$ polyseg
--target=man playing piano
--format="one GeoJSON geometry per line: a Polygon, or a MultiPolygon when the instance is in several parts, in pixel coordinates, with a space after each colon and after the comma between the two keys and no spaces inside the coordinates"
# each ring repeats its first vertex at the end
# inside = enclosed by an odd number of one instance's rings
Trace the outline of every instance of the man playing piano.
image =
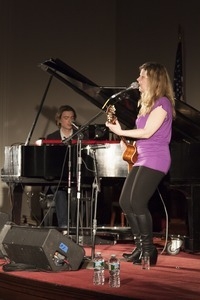
{"type": "MultiPolygon", "coordinates": [[[[58,141],[63,142],[68,138],[77,131],[78,127],[74,123],[76,119],[77,115],[75,110],[71,106],[67,105],[62,105],[58,110],[55,117],[55,121],[58,128],[57,130],[47,135],[46,140],[60,140],[58,141]]],[[[54,186],[49,188],[52,190],[49,192],[53,192],[55,196],[55,204],[57,220],[59,228],[63,229],[64,234],[67,227],[68,221],[68,214],[67,187],[58,187],[54,186]]],[[[71,222],[73,223],[75,222],[76,204],[76,188],[72,186],[71,191],[71,201],[70,208],[71,222]]],[[[76,135],[73,139],[77,139],[76,135]]]]}

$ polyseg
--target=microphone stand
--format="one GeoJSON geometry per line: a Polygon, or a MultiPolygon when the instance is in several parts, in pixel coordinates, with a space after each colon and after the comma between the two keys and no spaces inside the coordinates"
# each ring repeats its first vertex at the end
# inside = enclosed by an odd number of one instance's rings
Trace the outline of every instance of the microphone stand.
{"type": "MultiPolygon", "coordinates": [[[[84,131],[86,127],[99,117],[100,115],[104,113],[104,111],[103,110],[98,113],[90,120],[73,133],[70,137],[66,138],[64,142],[65,144],[69,145],[71,140],[76,136],[78,136],[77,149],[78,153],[77,170],[77,214],[76,233],[76,242],[78,245],[79,241],[79,230],[80,206],[81,186],[81,166],[82,162],[81,153],[81,145],[82,147],[81,138],[82,132],[84,131]]],[[[71,205],[70,206],[71,198],[71,145],[69,149],[70,150],[68,172],[69,172],[68,177],[68,225],[67,223],[68,231],[68,236],[69,234],[69,220],[70,210],[69,212],[71,205]]]]}
{"type": "Polygon", "coordinates": [[[125,89],[124,90],[112,95],[112,96],[108,98],[101,108],[101,110],[93,117],[87,122],[80,127],[77,131],[70,136],[71,137],[66,138],[65,142],[67,143],[80,133],[84,131],[88,125],[89,125],[105,112],[104,110],[106,106],[109,102],[109,101],[113,99],[118,98],[114,104],[121,100],[121,97],[117,97],[122,95],[121,94],[125,93],[130,89],[135,89],[132,87],[125,89]]]}
{"type": "Polygon", "coordinates": [[[70,216],[71,200],[71,145],[69,142],[68,149],[68,154],[69,152],[68,161],[68,190],[67,188],[68,194],[67,193],[68,197],[68,204],[67,219],[68,217],[67,222],[67,235],[69,238],[70,231],[69,233],[70,229],[70,216]]]}
{"type": "Polygon", "coordinates": [[[69,137],[70,138],[65,139],[64,144],[67,144],[68,146],[69,153],[68,162],[68,206],[67,219],[68,217],[67,224],[67,228],[68,228],[67,232],[67,236],[69,237],[70,231],[70,218],[71,198],[71,176],[72,178],[71,171],[71,165],[72,167],[71,158],[71,145],[69,141],[73,136],[77,135],[79,136],[78,137],[77,142],[77,158],[78,156],[77,165],[77,215],[76,234],[76,243],[79,244],[79,225],[80,211],[80,207],[81,187],[81,166],[82,162],[81,153],[81,148],[82,144],[81,141],[82,135],[80,132],[79,135],[77,130],[74,134],[69,137]]]}
{"type": "MultiPolygon", "coordinates": [[[[66,138],[64,143],[67,144],[76,136],[78,136],[77,150],[78,152],[77,174],[77,214],[76,235],[76,243],[79,244],[79,228],[80,208],[81,186],[81,163],[82,165],[81,148],[82,145],[81,140],[81,134],[86,128],[89,125],[94,121],[101,115],[105,113],[104,109],[110,100],[115,98],[122,94],[121,93],[120,91],[119,93],[112,95],[104,104],[99,112],[87,122],[83,125],[70,136],[71,137],[66,138]]],[[[95,175],[95,179],[93,185],[93,189],[95,189],[95,202],[94,213],[92,231],[92,259],[94,255],[95,243],[95,242],[97,223],[96,217],[98,192],[100,191],[100,184],[98,176],[96,158],[95,151],[93,151],[93,159],[95,175]]],[[[70,212],[69,211],[70,207],[71,195],[71,145],[70,148],[70,157],[69,162],[68,189],[68,225],[67,223],[68,229],[68,236],[69,234],[69,216],[70,212]]],[[[119,97],[118,102],[120,99],[119,97]]]]}
{"type": "MultiPolygon", "coordinates": [[[[123,93],[125,93],[128,89],[129,91],[129,87],[127,90],[124,90],[117,93],[113,95],[109,98],[106,101],[99,112],[87,122],[81,126],[78,130],[69,137],[65,139],[66,144],[67,143],[71,140],[76,136],[77,136],[86,129],[87,126],[89,125],[104,113],[106,112],[104,110],[107,104],[108,104],[110,100],[114,99],[119,96],[123,93]]],[[[116,103],[121,100],[121,97],[119,97],[115,103],[116,103]]]]}
{"type": "Polygon", "coordinates": [[[80,211],[80,207],[81,189],[81,167],[82,163],[81,150],[82,143],[80,137],[78,137],[77,150],[78,154],[77,161],[77,215],[76,232],[76,243],[79,244],[79,225],[80,211]]]}
{"type": "Polygon", "coordinates": [[[94,169],[95,176],[92,187],[91,207],[91,226],[90,224],[91,230],[91,257],[89,257],[85,256],[85,268],[89,269],[93,269],[93,260],[95,256],[95,246],[97,227],[97,217],[96,219],[97,211],[97,206],[98,194],[100,191],[100,179],[98,173],[97,163],[96,156],[96,150],[94,149],[90,149],[91,153],[92,153],[94,169]],[[94,203],[94,214],[93,211],[93,201],[94,203]],[[92,216],[93,214],[93,218],[92,220],[92,216]]]}
{"type": "MultiPolygon", "coordinates": [[[[95,194],[94,192],[92,193],[93,197],[92,197],[91,201],[93,202],[93,198],[94,196],[94,210],[92,226],[92,248],[91,255],[92,261],[95,255],[95,246],[97,227],[97,217],[96,219],[97,211],[97,204],[98,194],[100,191],[100,181],[98,173],[96,155],[96,151],[93,149],[91,149],[93,160],[94,170],[95,176],[93,184],[93,191],[95,191],[95,194]]],[[[91,217],[92,215],[93,207],[91,204],[91,217]]]]}

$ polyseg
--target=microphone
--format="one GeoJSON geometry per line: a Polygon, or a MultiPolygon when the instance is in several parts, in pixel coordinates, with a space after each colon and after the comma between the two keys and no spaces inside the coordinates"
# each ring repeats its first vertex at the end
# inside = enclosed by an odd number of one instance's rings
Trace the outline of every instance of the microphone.
{"type": "Polygon", "coordinates": [[[138,82],[132,82],[131,85],[125,90],[134,89],[138,89],[139,87],[139,86],[138,82]]]}
{"type": "MultiPolygon", "coordinates": [[[[126,94],[127,91],[134,90],[139,88],[139,86],[137,82],[138,81],[135,81],[131,83],[131,85],[124,90],[121,91],[113,95],[106,101],[102,107],[103,110],[104,108],[110,100],[115,98],[123,94],[126,94]]],[[[119,98],[118,101],[123,99],[124,98],[119,98]]]]}
{"type": "Polygon", "coordinates": [[[74,128],[78,130],[79,128],[80,127],[73,122],[71,122],[71,124],[74,128]]]}
{"type": "Polygon", "coordinates": [[[87,146],[88,148],[92,150],[101,149],[105,149],[110,147],[110,145],[108,144],[104,144],[106,145],[101,145],[91,146],[87,146]]]}
{"type": "Polygon", "coordinates": [[[89,151],[90,150],[105,149],[109,148],[111,146],[109,144],[106,144],[102,145],[93,145],[95,146],[88,145],[83,149],[85,149],[89,151]]]}
{"type": "MultiPolygon", "coordinates": [[[[112,98],[113,99],[119,96],[123,94],[126,94],[126,92],[132,89],[139,89],[139,85],[138,82],[132,82],[130,85],[130,86],[123,90],[115,94],[114,94],[109,98],[107,100],[102,107],[103,110],[112,98]]],[[[118,101],[117,99],[117,102],[123,99],[123,96],[122,98],[119,97],[118,101]]]]}
{"type": "Polygon", "coordinates": [[[110,99],[112,99],[130,90],[134,89],[138,89],[139,87],[139,86],[138,82],[132,82],[130,85],[130,86],[123,90],[113,95],[112,95],[110,99]]]}

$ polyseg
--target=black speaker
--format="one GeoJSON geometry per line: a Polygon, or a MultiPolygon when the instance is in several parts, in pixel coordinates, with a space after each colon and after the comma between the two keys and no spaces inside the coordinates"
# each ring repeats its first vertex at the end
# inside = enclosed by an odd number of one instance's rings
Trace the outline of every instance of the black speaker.
{"type": "Polygon", "coordinates": [[[73,242],[72,240],[65,236],[55,229],[37,228],[33,228],[16,226],[12,226],[4,238],[2,244],[8,257],[10,261],[16,264],[25,264],[33,267],[37,269],[50,271],[73,270],[78,270],[83,260],[85,252],[83,248],[79,245],[73,242]]]}
{"type": "Polygon", "coordinates": [[[200,217],[199,219],[200,213],[200,187],[199,185],[194,183],[185,187],[185,191],[187,199],[188,205],[187,211],[188,215],[189,237],[185,239],[185,250],[191,252],[199,252],[200,250],[200,217]]]}
{"type": "MultiPolygon", "coordinates": [[[[192,253],[200,251],[200,217],[199,219],[200,213],[200,188],[199,184],[194,183],[182,184],[176,183],[178,184],[172,184],[171,188],[175,193],[177,190],[176,197],[179,193],[183,196],[179,199],[181,199],[181,202],[185,197],[185,201],[187,201],[187,211],[186,209],[187,214],[187,218],[186,222],[188,226],[189,236],[184,236],[184,250],[192,253]]],[[[180,207],[176,208],[180,211],[180,207]]]]}

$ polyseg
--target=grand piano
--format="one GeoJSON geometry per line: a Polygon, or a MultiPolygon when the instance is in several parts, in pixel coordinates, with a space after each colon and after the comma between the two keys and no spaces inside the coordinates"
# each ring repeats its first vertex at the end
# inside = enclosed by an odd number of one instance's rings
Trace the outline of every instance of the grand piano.
{"type": "MultiPolygon", "coordinates": [[[[177,191],[184,197],[184,203],[178,202],[179,207],[186,205],[187,215],[188,235],[185,239],[185,249],[192,252],[200,251],[200,161],[199,157],[200,149],[200,112],[186,103],[181,101],[176,100],[176,109],[177,117],[173,124],[173,132],[171,145],[172,161],[171,168],[165,179],[165,188],[167,185],[167,191],[165,197],[170,197],[172,191],[177,191]]],[[[100,108],[99,114],[105,113],[107,107],[106,103],[115,105],[117,118],[126,128],[132,128],[137,115],[137,102],[139,98],[139,93],[137,89],[115,88],[106,88],[99,86],[59,59],[49,59],[38,65],[42,70],[50,74],[50,78],[55,77],[81,95],[92,104],[100,108]]],[[[5,164],[1,177],[4,182],[31,182],[32,180],[37,183],[40,181],[49,182],[50,178],[44,175],[44,169],[39,177],[37,172],[30,174],[30,168],[26,167],[28,157],[27,153],[30,151],[34,152],[40,150],[30,149],[31,146],[27,144],[14,149],[18,152],[17,159],[20,169],[23,161],[22,172],[10,174],[10,168],[6,163],[9,159],[10,152],[10,148],[5,149],[5,164]]],[[[97,157],[99,158],[100,174],[101,178],[125,178],[127,171],[127,166],[121,160],[121,164],[114,168],[117,173],[107,173],[104,162],[107,149],[97,149],[97,157]]],[[[117,155],[121,155],[118,147],[117,149],[117,155]]],[[[101,145],[107,143],[105,141],[98,143],[101,145]]],[[[46,153],[41,156],[46,160],[46,153]]],[[[49,151],[45,145],[45,151],[49,151]]],[[[113,147],[112,141],[110,147],[113,147]]],[[[52,174],[47,174],[51,177],[52,174]]],[[[91,174],[86,176],[90,177],[91,174]]]]}

